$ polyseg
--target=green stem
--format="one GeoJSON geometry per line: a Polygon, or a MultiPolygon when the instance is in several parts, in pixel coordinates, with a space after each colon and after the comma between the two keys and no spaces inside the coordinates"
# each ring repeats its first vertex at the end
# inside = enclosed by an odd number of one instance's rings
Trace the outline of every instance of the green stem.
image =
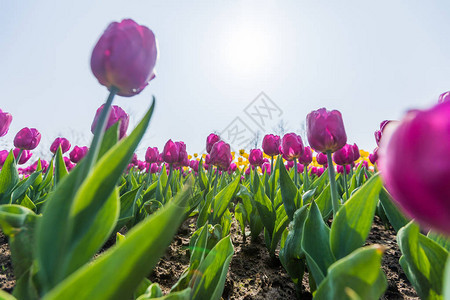
{"type": "Polygon", "coordinates": [[[297,190],[298,188],[298,171],[297,160],[298,159],[294,158],[294,182],[296,186],[297,190]]]}
{"type": "Polygon", "coordinates": [[[20,149],[18,155],[16,159],[16,165],[18,165],[23,152],[23,149],[20,149]]]}
{"type": "Polygon", "coordinates": [[[83,178],[87,175],[95,163],[97,159],[106,126],[108,121],[112,103],[115,95],[117,94],[118,90],[114,85],[110,90],[110,93],[104,106],[97,123],[96,126],[93,139],[87,155],[84,159],[84,166],[83,175],[79,177],[83,178]]]}
{"type": "Polygon", "coordinates": [[[303,175],[304,179],[304,187],[305,185],[304,191],[309,190],[309,177],[307,165],[304,165],[304,172],[303,170],[304,176],[303,175]]]}
{"type": "Polygon", "coordinates": [[[346,195],[346,200],[350,199],[349,198],[349,192],[347,182],[346,166],[347,165],[344,165],[343,172],[344,184],[346,195]]]}
{"type": "Polygon", "coordinates": [[[329,149],[326,154],[327,154],[328,168],[330,183],[331,193],[333,212],[333,218],[335,217],[337,212],[339,209],[339,204],[337,192],[337,187],[335,177],[335,173],[332,159],[331,152],[329,149]]]}
{"type": "Polygon", "coordinates": [[[219,171],[217,169],[216,174],[214,180],[214,185],[213,196],[215,197],[217,189],[218,179],[219,175],[219,171]]]}
{"type": "Polygon", "coordinates": [[[164,198],[165,202],[167,202],[166,198],[167,198],[168,187],[169,187],[173,174],[173,164],[171,163],[168,165],[170,166],[169,169],[169,174],[168,178],[164,191],[164,198]]]}

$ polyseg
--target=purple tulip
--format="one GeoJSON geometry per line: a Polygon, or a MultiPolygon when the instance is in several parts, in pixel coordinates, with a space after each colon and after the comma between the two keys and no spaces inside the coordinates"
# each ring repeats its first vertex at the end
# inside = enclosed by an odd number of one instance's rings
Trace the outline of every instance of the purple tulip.
{"type": "Polygon", "coordinates": [[[227,170],[232,160],[232,156],[230,150],[230,145],[226,143],[223,141],[219,141],[213,145],[210,155],[210,163],[214,165],[222,170],[227,170]]]}
{"type": "Polygon", "coordinates": [[[304,150],[303,144],[302,140],[300,136],[294,133],[288,133],[283,136],[281,146],[283,156],[286,160],[291,161],[301,156],[304,150]]]}
{"type": "Polygon", "coordinates": [[[303,153],[299,158],[298,160],[300,164],[308,166],[312,161],[312,152],[310,147],[308,146],[307,145],[304,149],[303,153]]]}
{"type": "Polygon", "coordinates": [[[179,149],[177,144],[170,139],[166,142],[162,153],[164,161],[167,163],[175,163],[179,161],[179,149]]]}
{"type": "Polygon", "coordinates": [[[377,162],[378,158],[378,147],[376,147],[373,152],[373,153],[369,155],[369,159],[372,164],[375,164],[377,162]]]}
{"type": "Polygon", "coordinates": [[[346,174],[349,174],[351,169],[351,166],[347,164],[348,165],[337,165],[336,169],[338,173],[339,173],[343,174],[344,172],[344,168],[346,172],[346,174]]]}
{"type": "MultiPolygon", "coordinates": [[[[122,139],[126,134],[127,128],[128,130],[129,120],[129,115],[121,108],[119,106],[113,105],[111,109],[106,127],[105,131],[106,130],[112,126],[114,124],[120,121],[119,134],[119,139],[122,139]]],[[[104,105],[101,105],[97,110],[95,115],[94,120],[91,126],[91,132],[94,134],[97,123],[103,109],[104,105]]]]}
{"type": "Polygon", "coordinates": [[[313,166],[309,168],[311,169],[310,170],[311,174],[316,174],[317,176],[318,168],[314,166],[313,166]]]}
{"type": "Polygon", "coordinates": [[[362,160],[360,163],[356,164],[356,166],[354,167],[358,168],[361,163],[363,168],[364,166],[367,170],[369,167],[368,162],[366,160],[362,160]]]}
{"type": "Polygon", "coordinates": [[[416,110],[408,112],[391,136],[382,142],[378,153],[379,157],[378,165],[386,187],[394,199],[407,214],[426,227],[450,235],[450,186],[447,181],[450,175],[450,123],[450,102],[446,101],[427,110],[416,110]]]}
{"type": "Polygon", "coordinates": [[[210,164],[210,154],[207,154],[205,157],[205,164],[210,164]]]}
{"type": "Polygon", "coordinates": [[[3,166],[9,154],[9,151],[5,150],[1,150],[3,151],[0,151],[0,167],[3,166]]]}
{"type": "Polygon", "coordinates": [[[394,122],[394,121],[389,120],[385,120],[380,123],[380,130],[374,131],[375,139],[378,147],[380,144],[381,140],[383,133],[383,132],[385,128],[389,123],[394,122]]]}
{"type": "Polygon", "coordinates": [[[189,165],[192,169],[193,170],[195,171],[193,172],[198,172],[199,165],[199,161],[195,160],[191,160],[189,164],[189,165]]]}
{"type": "Polygon", "coordinates": [[[262,143],[262,147],[265,154],[269,156],[276,156],[280,154],[280,150],[281,142],[280,138],[278,135],[268,134],[264,136],[262,143]]]}
{"type": "Polygon", "coordinates": [[[71,162],[70,158],[66,157],[63,157],[64,161],[67,171],[69,171],[69,172],[73,169],[75,165],[71,162]]]}
{"type": "Polygon", "coordinates": [[[216,142],[220,141],[220,137],[217,135],[213,133],[212,133],[207,137],[206,146],[206,150],[209,155],[211,151],[211,150],[213,146],[216,142]]]}
{"type": "Polygon", "coordinates": [[[441,94],[438,99],[438,103],[443,103],[441,102],[449,101],[450,99],[450,91],[448,91],[446,92],[441,94]]]}
{"type": "Polygon", "coordinates": [[[131,164],[133,164],[135,166],[139,165],[138,164],[138,158],[136,153],[133,153],[132,159],[131,160],[131,164]]]}
{"type": "Polygon", "coordinates": [[[113,86],[118,89],[117,95],[129,97],[140,93],[155,76],[154,68],[158,57],[158,51],[157,42],[154,34],[151,30],[144,26],[139,25],[131,19],[125,19],[119,23],[115,22],[111,23],[100,38],[93,50],[91,58],[91,69],[100,84],[106,86],[110,91],[113,86]]]}
{"type": "Polygon", "coordinates": [[[249,155],[248,159],[250,164],[253,166],[261,166],[264,162],[263,158],[263,154],[261,150],[259,149],[251,149],[249,155]]]}
{"type": "Polygon", "coordinates": [[[62,153],[64,153],[68,151],[70,149],[71,145],[69,141],[65,138],[57,137],[51,145],[50,150],[53,154],[55,154],[59,146],[61,146],[62,153]]]}
{"type": "Polygon", "coordinates": [[[265,164],[261,164],[263,165],[261,166],[263,174],[266,173],[269,175],[271,174],[271,167],[270,163],[263,163],[265,164]]]}
{"type": "Polygon", "coordinates": [[[248,167],[245,172],[245,175],[250,175],[251,169],[252,168],[248,167]]]}
{"type": "Polygon", "coordinates": [[[360,156],[359,150],[356,144],[352,145],[346,144],[345,146],[333,153],[333,161],[338,165],[348,165],[352,164],[355,160],[359,158],[360,156]]]}
{"type": "Polygon", "coordinates": [[[159,151],[157,147],[148,147],[145,155],[145,159],[147,163],[154,163],[158,162],[159,156],[159,151]]]}
{"type": "Polygon", "coordinates": [[[21,129],[16,135],[14,139],[14,146],[20,149],[27,150],[31,150],[35,149],[38,145],[40,141],[41,137],[41,135],[37,129],[25,127],[26,128],[21,129]]]}
{"type": "Polygon", "coordinates": [[[12,116],[10,113],[4,112],[0,109],[0,137],[4,136],[8,133],[9,127],[12,121],[12,116]]]}
{"type": "Polygon", "coordinates": [[[293,167],[294,167],[294,161],[287,161],[285,167],[286,165],[286,169],[289,170],[293,167]]]}
{"type": "Polygon", "coordinates": [[[317,163],[324,166],[327,166],[328,162],[327,159],[327,155],[323,153],[321,153],[321,152],[317,154],[316,159],[317,163]]]}
{"type": "MultiPolygon", "coordinates": [[[[150,165],[150,172],[151,174],[155,174],[155,173],[159,172],[159,168],[157,163],[153,163],[151,164],[150,165]]],[[[148,173],[148,170],[147,171],[148,173]]]]}
{"type": "Polygon", "coordinates": [[[329,111],[324,108],[321,108],[308,114],[306,119],[307,123],[307,137],[311,147],[318,152],[324,153],[328,151],[335,152],[344,146],[347,142],[347,138],[341,113],[336,110],[329,111]]]}
{"type": "Polygon", "coordinates": [[[302,173],[304,170],[305,166],[303,164],[299,163],[297,163],[297,171],[298,173],[302,173]]]}
{"type": "Polygon", "coordinates": [[[75,146],[69,155],[70,159],[73,163],[77,163],[86,155],[88,151],[88,147],[86,146],[81,147],[77,146],[75,146]]]}
{"type": "Polygon", "coordinates": [[[228,169],[228,173],[231,175],[233,173],[237,170],[237,165],[235,163],[231,163],[228,169]]]}
{"type": "Polygon", "coordinates": [[[139,160],[137,164],[138,169],[141,171],[145,169],[147,164],[145,161],[143,161],[139,160]]]}
{"type": "MultiPolygon", "coordinates": [[[[19,160],[18,164],[24,164],[30,159],[33,154],[28,150],[23,150],[19,160]]],[[[20,149],[19,148],[15,148],[13,151],[13,153],[16,160],[20,151],[20,149]]]]}
{"type": "Polygon", "coordinates": [[[316,176],[317,175],[319,177],[323,174],[325,169],[322,167],[321,168],[317,168],[316,176]]]}

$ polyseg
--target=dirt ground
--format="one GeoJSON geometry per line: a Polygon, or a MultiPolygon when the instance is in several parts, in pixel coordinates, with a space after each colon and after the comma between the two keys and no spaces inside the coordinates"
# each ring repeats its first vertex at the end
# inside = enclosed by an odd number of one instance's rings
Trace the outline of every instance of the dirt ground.
{"type": "MultiPolygon", "coordinates": [[[[232,259],[227,277],[223,294],[223,299],[247,300],[254,299],[296,299],[294,285],[278,260],[272,261],[261,237],[257,242],[251,242],[249,238],[243,244],[242,235],[234,222],[231,231],[235,254],[232,259]]],[[[384,255],[382,267],[388,279],[388,287],[382,299],[419,299],[415,291],[411,286],[398,262],[401,254],[395,240],[395,231],[385,228],[376,216],[366,244],[383,244],[387,249],[384,255]]],[[[149,277],[151,281],[159,283],[164,293],[168,292],[172,285],[176,283],[189,263],[189,238],[195,230],[195,218],[190,218],[184,222],[164,255],[149,277]]],[[[11,293],[15,283],[7,239],[0,231],[0,288],[11,293]]],[[[306,271],[303,281],[302,299],[312,299],[308,284],[308,275],[306,271]]],[[[110,240],[105,248],[112,245],[110,240]]]]}

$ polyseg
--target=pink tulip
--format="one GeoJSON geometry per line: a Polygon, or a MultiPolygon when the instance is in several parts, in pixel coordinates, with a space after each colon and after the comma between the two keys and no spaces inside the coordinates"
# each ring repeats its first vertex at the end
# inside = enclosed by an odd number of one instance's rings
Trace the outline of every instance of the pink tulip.
{"type": "Polygon", "coordinates": [[[263,174],[266,173],[269,175],[271,174],[271,164],[266,162],[267,163],[265,163],[261,166],[263,174]]]}
{"type": "Polygon", "coordinates": [[[70,158],[66,157],[63,157],[64,161],[67,171],[69,171],[70,172],[73,168],[75,165],[71,162],[70,158]]]}
{"type": "Polygon", "coordinates": [[[380,130],[375,131],[374,136],[375,134],[375,139],[378,146],[380,145],[381,140],[383,132],[386,126],[393,121],[387,120],[385,120],[380,123],[380,130]]]}
{"type": "Polygon", "coordinates": [[[340,149],[335,152],[334,151],[333,158],[334,162],[338,165],[349,165],[351,164],[360,157],[359,148],[355,145],[357,144],[352,145],[346,144],[345,146],[340,149]]]}
{"type": "Polygon", "coordinates": [[[348,174],[350,173],[351,166],[349,165],[337,165],[336,169],[338,173],[339,173],[343,174],[344,172],[344,168],[345,170],[347,175],[348,174]]]}
{"type": "Polygon", "coordinates": [[[329,111],[324,108],[322,108],[307,114],[307,137],[311,147],[318,152],[324,153],[328,151],[335,152],[344,146],[347,142],[347,138],[341,113],[337,110],[329,111]]]}
{"type": "Polygon", "coordinates": [[[283,156],[286,160],[291,161],[301,156],[304,150],[303,143],[301,137],[294,133],[288,133],[283,136],[281,146],[283,156]]]}
{"type": "Polygon", "coordinates": [[[307,147],[304,147],[304,150],[302,154],[299,158],[298,160],[300,164],[308,166],[312,161],[312,152],[310,147],[309,146],[305,146],[307,147]]]}
{"type": "MultiPolygon", "coordinates": [[[[121,108],[119,106],[113,105],[111,109],[106,127],[105,131],[106,130],[116,123],[120,121],[119,132],[119,139],[122,139],[126,134],[127,128],[128,130],[129,120],[129,115],[121,108]]],[[[94,134],[96,126],[97,126],[98,118],[99,118],[104,107],[104,104],[97,109],[93,122],[91,126],[91,132],[94,134]]]]}
{"type": "Polygon", "coordinates": [[[214,165],[222,170],[227,170],[232,160],[232,156],[230,150],[230,145],[226,143],[223,141],[219,141],[213,145],[210,155],[210,162],[214,165]]]}
{"type": "Polygon", "coordinates": [[[325,169],[322,167],[321,168],[317,168],[316,176],[317,175],[319,177],[323,174],[325,169]]]}
{"type": "Polygon", "coordinates": [[[294,168],[294,161],[288,161],[287,160],[286,165],[287,170],[290,170],[293,166],[294,168]]]}
{"type": "Polygon", "coordinates": [[[25,127],[26,128],[21,129],[16,135],[14,139],[14,146],[20,149],[27,150],[31,150],[35,149],[38,145],[40,141],[41,137],[41,135],[37,129],[25,127]]]}
{"type": "Polygon", "coordinates": [[[4,112],[0,109],[0,137],[4,136],[8,133],[9,127],[12,121],[12,116],[10,113],[4,112]]]}
{"type": "Polygon", "coordinates": [[[237,170],[237,165],[235,163],[231,163],[228,169],[228,173],[231,175],[233,173],[237,170]]]}
{"type": "Polygon", "coordinates": [[[327,159],[327,155],[323,153],[318,153],[316,157],[316,160],[318,164],[325,166],[327,166],[328,163],[327,159]]]}
{"type": "Polygon", "coordinates": [[[299,163],[297,163],[297,171],[298,173],[302,173],[304,170],[305,166],[303,164],[299,163]]]}
{"type": "Polygon", "coordinates": [[[199,162],[200,161],[195,160],[191,160],[189,164],[189,166],[195,171],[193,172],[198,172],[199,162]]]}
{"type": "Polygon", "coordinates": [[[117,95],[129,97],[140,93],[156,75],[154,69],[158,55],[157,42],[155,36],[151,30],[144,26],[139,25],[131,19],[125,19],[119,23],[114,22],[109,25],[97,43],[93,51],[91,58],[91,69],[100,84],[106,86],[110,91],[113,86],[118,89],[117,95]]]}
{"type": "MultiPolygon", "coordinates": [[[[28,150],[23,150],[19,160],[18,164],[24,164],[30,159],[33,154],[28,150]]],[[[13,151],[13,153],[16,160],[20,151],[20,149],[19,148],[15,148],[13,151]]]]}
{"type": "Polygon", "coordinates": [[[279,136],[271,134],[266,134],[263,139],[262,146],[264,153],[269,156],[275,156],[280,154],[280,151],[281,141],[279,136]]]}
{"type": "Polygon", "coordinates": [[[9,154],[9,151],[5,150],[1,150],[3,151],[0,151],[0,167],[3,166],[9,154]]]}
{"type": "Polygon", "coordinates": [[[73,163],[77,163],[86,155],[88,151],[88,147],[84,146],[83,147],[75,146],[69,155],[70,159],[73,163]]]}
{"type": "Polygon", "coordinates": [[[441,103],[445,101],[449,101],[450,99],[450,91],[448,91],[446,92],[441,94],[438,99],[438,103],[441,103]]]}
{"type": "Polygon", "coordinates": [[[259,149],[251,149],[249,155],[248,159],[250,164],[254,166],[261,166],[264,162],[263,158],[263,154],[261,150],[259,149]]]}
{"type": "Polygon", "coordinates": [[[220,137],[217,135],[213,133],[212,133],[207,137],[206,146],[206,150],[208,154],[210,153],[213,146],[216,142],[220,141],[220,137]]]}
{"type": "Polygon", "coordinates": [[[57,137],[51,145],[50,150],[53,154],[55,154],[59,146],[61,146],[62,153],[64,153],[68,151],[70,149],[71,145],[69,141],[65,138],[57,137]]]}
{"type": "Polygon", "coordinates": [[[159,156],[159,151],[157,147],[148,147],[146,152],[145,157],[146,162],[150,163],[154,163],[158,162],[159,156]]]}
{"type": "Polygon", "coordinates": [[[372,164],[375,164],[377,162],[378,158],[378,147],[376,147],[373,152],[373,153],[369,155],[369,159],[372,164]]]}

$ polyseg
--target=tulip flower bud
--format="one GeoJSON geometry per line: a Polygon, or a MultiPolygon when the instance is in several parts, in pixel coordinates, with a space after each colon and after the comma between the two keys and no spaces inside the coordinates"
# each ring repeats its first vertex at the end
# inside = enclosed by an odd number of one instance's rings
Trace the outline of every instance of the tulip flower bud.
{"type": "Polygon", "coordinates": [[[132,159],[131,160],[131,164],[135,166],[139,165],[138,164],[138,158],[136,153],[133,153],[132,159]]]}
{"type": "Polygon", "coordinates": [[[348,173],[349,175],[351,168],[351,166],[347,164],[348,165],[337,165],[336,169],[338,173],[339,173],[343,174],[345,169],[347,175],[348,173]]]}
{"type": "Polygon", "coordinates": [[[375,164],[378,159],[378,147],[376,147],[373,152],[373,153],[369,155],[369,159],[372,164],[375,164]]]}
{"type": "Polygon", "coordinates": [[[293,158],[299,158],[302,154],[304,150],[303,143],[301,137],[294,133],[288,133],[283,136],[281,144],[281,148],[282,150],[283,156],[286,160],[291,161],[295,159],[293,158]]]}
{"type": "Polygon", "coordinates": [[[152,163],[150,167],[150,173],[154,174],[155,173],[159,172],[159,168],[157,164],[156,163],[152,163]]]}
{"type": "Polygon", "coordinates": [[[319,178],[324,172],[324,168],[322,166],[321,168],[317,168],[317,170],[316,174],[319,178]]]}
{"type": "Polygon", "coordinates": [[[220,141],[220,137],[217,135],[213,133],[212,133],[207,137],[206,146],[206,150],[209,155],[211,151],[211,150],[213,146],[216,142],[220,141]]]}
{"type": "Polygon", "coordinates": [[[363,168],[364,166],[367,170],[369,167],[368,162],[366,160],[362,160],[360,163],[356,164],[356,166],[354,167],[358,168],[361,163],[363,168]]]}
{"type": "MultiPolygon", "coordinates": [[[[105,131],[106,130],[112,126],[114,124],[120,121],[119,134],[119,139],[122,139],[125,135],[128,128],[129,122],[129,115],[121,108],[119,106],[113,105],[111,109],[106,127],[105,131]]],[[[94,134],[97,123],[103,109],[104,105],[101,105],[97,110],[95,115],[94,120],[91,126],[91,132],[94,134]]]]}
{"type": "Polygon", "coordinates": [[[5,150],[1,150],[3,151],[0,151],[0,167],[3,166],[9,154],[9,151],[5,150]]]}
{"type": "Polygon", "coordinates": [[[303,164],[299,163],[297,163],[297,171],[298,173],[302,173],[304,170],[305,166],[303,164]]]}
{"type": "Polygon", "coordinates": [[[294,167],[294,162],[292,161],[287,161],[285,167],[286,165],[286,169],[289,170],[293,167],[294,167]]]}
{"type": "Polygon", "coordinates": [[[383,133],[384,130],[389,123],[394,122],[390,120],[385,120],[380,123],[380,130],[374,131],[375,139],[378,147],[380,144],[383,133]]]}
{"type": "Polygon", "coordinates": [[[237,170],[237,165],[235,163],[231,163],[228,169],[228,173],[231,175],[233,173],[237,170]]]}
{"type": "Polygon", "coordinates": [[[308,166],[312,161],[312,152],[310,147],[308,146],[306,146],[302,154],[299,158],[298,160],[300,164],[308,166]]]}
{"type": "Polygon", "coordinates": [[[313,166],[310,168],[311,174],[316,174],[317,176],[318,169],[320,169],[314,166],[313,166]]]}
{"type": "Polygon", "coordinates": [[[88,151],[88,147],[84,146],[83,147],[75,146],[69,155],[70,159],[73,163],[77,163],[86,155],[88,151]]]}
{"type": "Polygon", "coordinates": [[[57,137],[51,145],[50,150],[53,154],[55,154],[59,146],[61,146],[62,153],[64,153],[68,151],[70,149],[71,145],[69,141],[65,138],[57,137]]]}
{"type": "Polygon", "coordinates": [[[259,149],[251,149],[250,152],[248,159],[250,164],[254,166],[261,166],[264,162],[263,158],[263,154],[261,150],[259,149]]]}
{"type": "Polygon", "coordinates": [[[428,228],[450,235],[450,187],[448,183],[450,176],[450,117],[450,102],[446,101],[427,110],[409,111],[393,132],[391,136],[383,139],[378,152],[379,158],[378,164],[385,186],[402,209],[419,223],[428,228]]]}
{"type": "Polygon", "coordinates": [[[67,171],[69,171],[70,172],[73,168],[75,165],[71,162],[70,158],[66,157],[63,157],[64,161],[67,171]]]}
{"type": "Polygon", "coordinates": [[[355,143],[354,146],[347,144],[345,146],[333,153],[333,160],[337,165],[341,165],[341,166],[345,165],[349,165],[353,163],[355,157],[359,158],[359,150],[355,143]],[[356,150],[358,154],[354,153],[356,150]]]}
{"type": "Polygon", "coordinates": [[[245,171],[245,175],[250,175],[251,169],[249,166],[245,171]]]}
{"type": "Polygon", "coordinates": [[[148,147],[146,152],[145,157],[146,162],[150,163],[154,163],[158,162],[159,156],[159,151],[157,147],[152,147],[154,148],[148,147]]]}
{"type": "Polygon", "coordinates": [[[155,36],[151,30],[144,26],[141,26],[132,20],[126,19],[119,23],[115,22],[111,23],[100,38],[93,50],[91,58],[91,68],[93,73],[100,83],[110,89],[114,87],[118,89],[117,95],[129,97],[140,93],[155,76],[154,68],[157,60],[158,52],[157,42],[155,36]]]}
{"type": "Polygon", "coordinates": [[[38,145],[40,141],[41,137],[41,135],[37,129],[25,127],[26,128],[21,129],[16,135],[14,139],[14,146],[20,149],[27,150],[31,150],[35,149],[38,145]]]}
{"type": "Polygon", "coordinates": [[[280,154],[280,150],[281,142],[280,137],[277,135],[269,134],[264,136],[262,143],[262,147],[265,154],[269,156],[275,156],[280,154]]]}
{"type": "Polygon", "coordinates": [[[193,172],[198,172],[199,165],[199,161],[195,160],[191,160],[189,164],[189,165],[192,169],[193,170],[195,171],[193,172]]]}
{"type": "Polygon", "coordinates": [[[438,103],[441,103],[445,101],[449,101],[450,99],[450,91],[446,92],[440,95],[438,99],[438,103]]]}
{"type": "Polygon", "coordinates": [[[269,163],[265,163],[261,166],[263,174],[266,173],[269,175],[271,174],[271,164],[269,163]]]}
{"type": "Polygon", "coordinates": [[[179,149],[177,145],[170,139],[166,142],[162,153],[164,161],[167,163],[174,163],[178,162],[179,156],[179,149]]]}
{"type": "Polygon", "coordinates": [[[232,156],[230,150],[230,145],[226,143],[223,141],[219,141],[213,145],[210,155],[210,163],[223,170],[227,170],[232,160],[232,156]]]}
{"type": "Polygon", "coordinates": [[[12,115],[6,112],[3,112],[0,108],[0,137],[5,136],[7,133],[9,129],[9,127],[12,121],[12,115]]]}
{"type": "MultiPolygon", "coordinates": [[[[24,164],[30,159],[33,154],[28,150],[23,150],[19,160],[18,164],[24,164]]],[[[13,151],[13,153],[16,160],[20,151],[20,149],[19,148],[15,148],[13,151]]]]}
{"type": "Polygon", "coordinates": [[[321,152],[317,154],[316,159],[316,160],[318,164],[327,166],[328,162],[327,159],[327,155],[323,153],[321,153],[321,152]]]}
{"type": "Polygon", "coordinates": [[[318,152],[324,153],[328,151],[335,152],[344,146],[347,142],[347,138],[341,114],[338,110],[328,111],[324,108],[321,108],[308,114],[306,119],[307,123],[307,137],[311,147],[318,152]]]}

